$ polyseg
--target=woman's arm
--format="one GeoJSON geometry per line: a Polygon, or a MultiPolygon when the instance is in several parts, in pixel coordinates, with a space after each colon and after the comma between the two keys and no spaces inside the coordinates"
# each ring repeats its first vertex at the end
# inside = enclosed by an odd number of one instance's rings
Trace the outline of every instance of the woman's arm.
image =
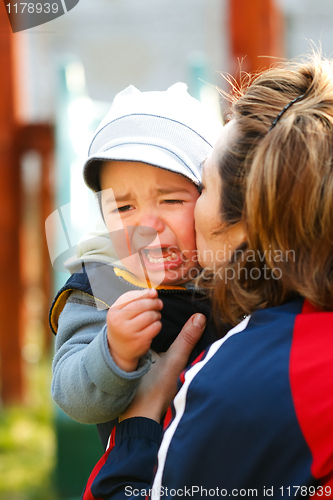
{"type": "Polygon", "coordinates": [[[93,470],[86,485],[82,500],[97,500],[117,499],[122,500],[134,498],[145,498],[149,493],[153,479],[157,455],[163,433],[162,426],[153,420],[139,417],[124,420],[115,427],[112,432],[109,447],[93,470]]]}

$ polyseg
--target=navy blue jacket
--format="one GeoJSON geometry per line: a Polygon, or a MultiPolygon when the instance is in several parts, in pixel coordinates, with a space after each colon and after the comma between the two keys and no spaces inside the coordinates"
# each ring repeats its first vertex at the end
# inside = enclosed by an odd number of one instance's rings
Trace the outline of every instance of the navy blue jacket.
{"type": "Polygon", "coordinates": [[[224,496],[242,496],[246,498],[307,498],[315,493],[322,498],[333,498],[333,312],[317,312],[308,302],[300,298],[279,307],[258,311],[205,351],[196,364],[181,376],[182,386],[166,419],[167,426],[162,437],[162,428],[156,422],[143,418],[134,418],[123,421],[112,432],[110,446],[92,473],[83,496],[84,500],[115,498],[119,499],[143,497],[164,498],[224,496]]]}

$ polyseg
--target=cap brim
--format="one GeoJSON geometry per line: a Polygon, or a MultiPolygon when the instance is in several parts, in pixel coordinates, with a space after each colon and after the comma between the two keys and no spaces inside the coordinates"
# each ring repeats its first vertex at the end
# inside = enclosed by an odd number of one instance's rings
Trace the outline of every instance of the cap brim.
{"type": "MultiPolygon", "coordinates": [[[[108,161],[122,161],[141,162],[179,174],[187,178],[196,185],[200,184],[200,179],[193,172],[194,168],[192,169],[184,159],[179,157],[170,151],[155,145],[139,144],[124,144],[113,147],[105,152],[99,153],[88,158],[84,166],[83,174],[85,182],[89,188],[96,192],[100,191],[100,183],[99,179],[101,162],[108,161]]],[[[198,170],[198,165],[195,169],[198,170]]]]}

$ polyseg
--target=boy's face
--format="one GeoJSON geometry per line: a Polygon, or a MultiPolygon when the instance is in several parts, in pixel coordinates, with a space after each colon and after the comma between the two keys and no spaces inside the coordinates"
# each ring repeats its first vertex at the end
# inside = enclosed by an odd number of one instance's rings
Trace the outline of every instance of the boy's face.
{"type": "MultiPolygon", "coordinates": [[[[190,270],[198,268],[195,242],[194,221],[194,212],[195,204],[199,194],[194,184],[183,176],[140,162],[110,161],[103,165],[100,177],[102,193],[102,206],[105,223],[110,233],[127,226],[141,226],[154,228],[158,236],[141,253],[143,263],[147,270],[150,280],[157,284],[182,284],[195,276],[195,272],[190,270]]],[[[140,260],[139,254],[135,253],[129,258],[124,259],[123,264],[126,269],[142,279],[145,279],[140,260]]],[[[128,232],[129,238],[132,233],[128,232]]]]}

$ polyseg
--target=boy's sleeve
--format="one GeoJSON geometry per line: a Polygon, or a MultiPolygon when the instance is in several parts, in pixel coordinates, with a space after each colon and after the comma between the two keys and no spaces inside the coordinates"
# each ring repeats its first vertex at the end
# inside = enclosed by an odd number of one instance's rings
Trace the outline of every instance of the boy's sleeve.
{"type": "Polygon", "coordinates": [[[109,447],[91,473],[81,500],[91,500],[95,499],[102,500],[114,499],[118,500],[149,497],[157,460],[157,455],[163,433],[162,426],[155,421],[142,417],[135,417],[123,421],[114,428],[111,435],[109,447]]]}
{"type": "Polygon", "coordinates": [[[106,331],[106,316],[107,312],[88,305],[76,303],[68,301],[65,306],[59,318],[59,326],[55,346],[56,351],[53,362],[52,397],[62,410],[73,419],[83,423],[100,423],[109,421],[120,415],[132,400],[142,377],[150,368],[150,353],[143,357],[137,370],[130,373],[122,371],[114,362],[109,352],[106,331]]]}

